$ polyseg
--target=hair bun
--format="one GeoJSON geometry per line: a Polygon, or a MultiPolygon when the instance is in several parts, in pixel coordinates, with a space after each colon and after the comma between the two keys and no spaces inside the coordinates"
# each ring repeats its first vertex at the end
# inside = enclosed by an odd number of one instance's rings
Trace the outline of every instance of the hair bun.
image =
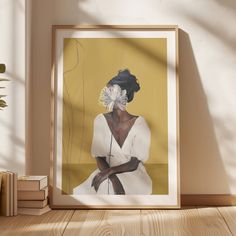
{"type": "Polygon", "coordinates": [[[125,89],[127,92],[128,102],[132,101],[134,96],[134,92],[138,92],[140,90],[140,86],[138,82],[136,77],[130,73],[131,72],[127,69],[123,69],[125,70],[119,70],[118,74],[107,83],[112,85],[114,84],[118,84],[121,88],[123,90],[125,89]]]}
{"type": "Polygon", "coordinates": [[[129,84],[134,92],[136,92],[140,90],[140,86],[138,82],[136,77],[130,73],[131,72],[127,69],[123,69],[125,70],[121,70],[119,71],[117,76],[123,78],[127,79],[128,84],[129,84]]]}

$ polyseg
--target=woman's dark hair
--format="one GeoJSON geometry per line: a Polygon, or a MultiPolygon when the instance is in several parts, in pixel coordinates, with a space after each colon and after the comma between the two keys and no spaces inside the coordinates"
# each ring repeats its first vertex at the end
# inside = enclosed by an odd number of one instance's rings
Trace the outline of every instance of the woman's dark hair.
{"type": "Polygon", "coordinates": [[[129,70],[127,69],[123,70],[120,70],[117,75],[110,80],[107,84],[109,85],[113,85],[116,84],[120,86],[123,91],[125,89],[127,93],[128,102],[130,102],[133,100],[134,94],[134,93],[139,91],[140,90],[140,86],[135,76],[131,74],[129,70]]]}

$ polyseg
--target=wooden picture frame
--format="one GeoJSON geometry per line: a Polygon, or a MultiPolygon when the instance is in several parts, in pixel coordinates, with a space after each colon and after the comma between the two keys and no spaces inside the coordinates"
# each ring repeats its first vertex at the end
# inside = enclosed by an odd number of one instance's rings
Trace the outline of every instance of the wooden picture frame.
{"type": "MultiPolygon", "coordinates": [[[[55,25],[52,29],[52,53],[51,140],[50,196],[50,206],[54,209],[135,209],[180,208],[179,162],[179,103],[178,70],[178,27],[174,25],[135,26],[105,25],[55,25]],[[137,154],[138,165],[134,171],[126,169],[121,173],[109,163],[112,170],[112,175],[118,177],[124,189],[124,194],[117,194],[115,185],[111,180],[111,174],[108,179],[103,172],[104,182],[100,181],[96,190],[91,181],[100,171],[95,163],[101,151],[94,151],[95,127],[97,123],[99,128],[103,129],[102,120],[106,120],[105,110],[98,101],[101,89],[113,78],[119,75],[125,71],[133,76],[140,89],[133,91],[134,98],[127,106],[128,112],[136,115],[133,125],[127,135],[123,145],[127,144],[127,150],[121,153],[128,163],[136,150],[137,154]],[[136,120],[149,129],[149,136],[144,136],[145,131],[138,132],[138,125],[134,128],[136,120]],[[142,137],[142,141],[131,153],[130,144],[142,137]],[[143,149],[148,150],[143,160],[141,153],[143,149]],[[107,183],[108,192],[100,190],[107,183]],[[133,135],[129,134],[133,128],[133,135]],[[147,143],[145,147],[142,147],[143,143],[147,143]]],[[[100,145],[105,145],[109,130],[107,129],[102,135],[96,147],[100,145]]],[[[111,137],[118,147],[113,131],[110,130],[111,137]]],[[[112,157],[119,155],[114,151],[112,157]]],[[[104,153],[106,162],[108,158],[104,153]]]]}

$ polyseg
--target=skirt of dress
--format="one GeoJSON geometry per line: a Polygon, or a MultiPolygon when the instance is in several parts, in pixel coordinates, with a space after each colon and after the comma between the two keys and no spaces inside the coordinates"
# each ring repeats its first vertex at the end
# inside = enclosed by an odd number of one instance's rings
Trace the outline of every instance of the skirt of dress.
{"type": "MultiPolygon", "coordinates": [[[[135,195],[137,194],[144,195],[148,195],[152,194],[152,181],[146,171],[144,166],[140,163],[140,164],[136,170],[132,172],[127,172],[119,174],[116,174],[125,190],[125,194],[131,194],[135,195]]],[[[97,168],[84,182],[73,189],[73,194],[76,195],[89,194],[87,195],[94,194],[108,195],[106,194],[115,195],[111,181],[107,179],[101,183],[97,192],[95,191],[94,187],[91,187],[91,185],[92,181],[96,174],[100,172],[97,168]]]]}

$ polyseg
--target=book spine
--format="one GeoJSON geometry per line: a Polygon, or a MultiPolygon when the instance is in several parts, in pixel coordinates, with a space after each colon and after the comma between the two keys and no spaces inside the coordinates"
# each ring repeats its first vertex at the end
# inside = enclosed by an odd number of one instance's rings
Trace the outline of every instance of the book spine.
{"type": "Polygon", "coordinates": [[[9,187],[10,195],[10,202],[9,200],[10,208],[9,206],[10,210],[10,216],[13,216],[13,210],[14,212],[13,205],[14,199],[13,201],[14,195],[13,197],[14,193],[14,189],[13,182],[14,182],[13,177],[13,173],[9,172],[8,173],[10,180],[10,189],[9,187]]]}
{"type": "Polygon", "coordinates": [[[45,200],[48,196],[48,188],[46,187],[45,189],[38,191],[18,191],[18,200],[45,200]]]}
{"type": "Polygon", "coordinates": [[[40,189],[40,185],[39,181],[33,180],[35,181],[29,180],[18,180],[18,191],[39,191],[40,189]]]}
{"type": "Polygon", "coordinates": [[[3,172],[2,175],[2,184],[1,188],[2,186],[1,193],[1,205],[0,212],[1,210],[1,215],[5,216],[9,216],[10,215],[9,208],[9,202],[10,198],[9,193],[10,182],[9,175],[5,172],[3,172]]]}
{"type": "Polygon", "coordinates": [[[10,176],[7,172],[6,174],[7,181],[6,184],[6,214],[5,212],[6,216],[10,216],[10,176]]]}
{"type": "Polygon", "coordinates": [[[14,210],[13,215],[16,216],[17,214],[17,175],[18,174],[14,173],[14,210]]]}
{"type": "Polygon", "coordinates": [[[48,201],[47,199],[43,200],[19,200],[18,203],[18,207],[21,208],[36,208],[38,209],[43,208],[47,205],[48,201]]]}
{"type": "Polygon", "coordinates": [[[17,214],[17,185],[16,187],[17,181],[17,176],[14,172],[8,171],[3,171],[5,172],[1,172],[0,175],[2,179],[2,188],[0,192],[1,196],[0,197],[0,214],[6,216],[13,216],[17,214]]]}

